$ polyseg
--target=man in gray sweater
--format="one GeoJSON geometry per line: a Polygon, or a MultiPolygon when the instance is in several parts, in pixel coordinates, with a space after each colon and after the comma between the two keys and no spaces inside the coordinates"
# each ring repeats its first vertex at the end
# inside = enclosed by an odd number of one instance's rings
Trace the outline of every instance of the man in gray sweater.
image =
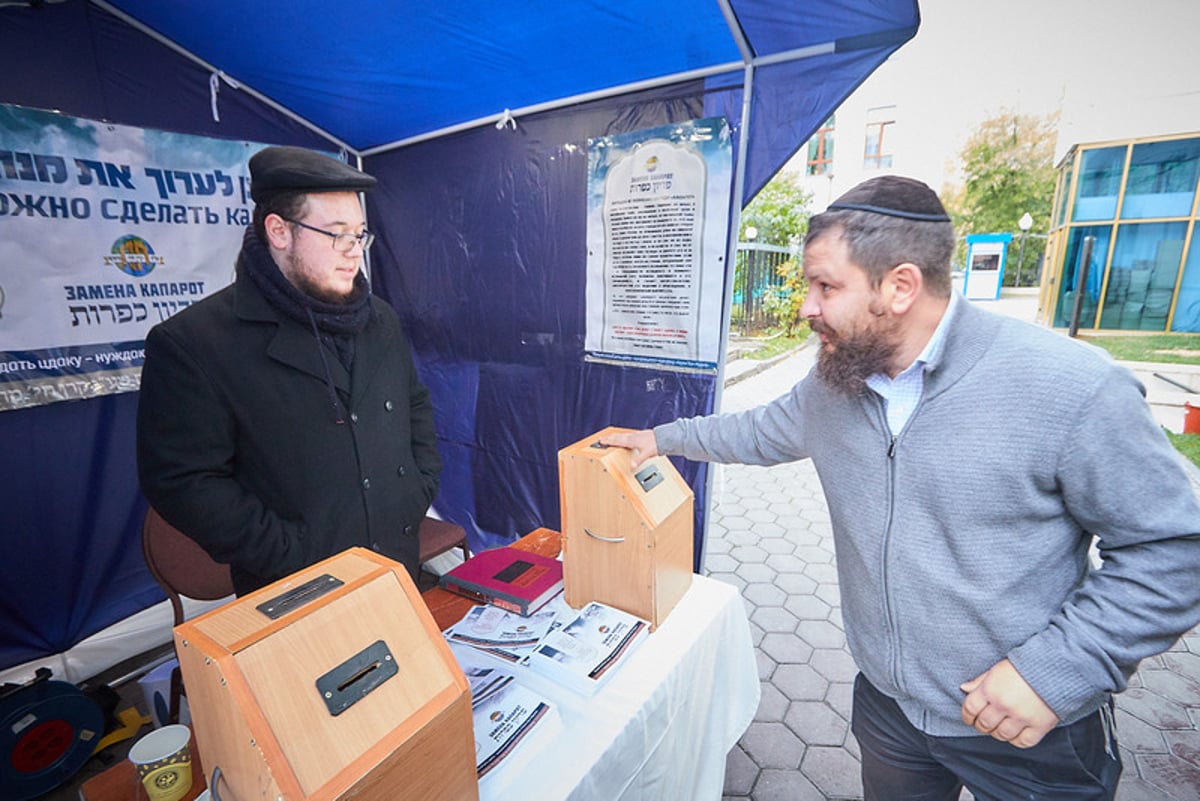
{"type": "Polygon", "coordinates": [[[933,190],[913,179],[886,175],[858,185],[810,221],[802,265],[810,288],[802,311],[821,340],[818,365],[785,396],[747,412],[678,420],[651,430],[610,436],[605,443],[630,448],[635,466],[659,453],[710,461],[767,465],[811,457],[822,482],[834,530],[846,636],[860,673],[855,682],[852,727],[861,747],[865,799],[957,799],[964,785],[979,799],[1112,799],[1121,770],[1110,701],[1144,658],[1162,652],[1200,620],[1200,506],[1178,456],[1150,414],[1140,382],[1101,351],[1048,330],[984,311],[951,292],[952,223],[933,190]],[[1097,569],[1088,557],[1094,539],[1103,564],[1097,569]]]}

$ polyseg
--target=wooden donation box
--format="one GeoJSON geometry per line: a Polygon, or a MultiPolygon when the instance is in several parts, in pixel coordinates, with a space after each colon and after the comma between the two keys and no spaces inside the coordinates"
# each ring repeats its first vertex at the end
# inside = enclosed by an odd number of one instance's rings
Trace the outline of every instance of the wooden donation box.
{"type": "Polygon", "coordinates": [[[559,451],[560,495],[562,523],[565,600],[575,609],[595,600],[649,620],[654,629],[664,620],[690,586],[693,570],[693,493],[668,459],[659,455],[645,462],[635,471],[630,468],[631,454],[627,449],[599,445],[605,434],[628,430],[610,427],[559,451]]]}
{"type": "Polygon", "coordinates": [[[367,549],[353,548],[175,627],[175,641],[201,758],[208,770],[218,769],[217,790],[224,801],[394,801],[398,799],[479,799],[469,686],[404,567],[367,549]]]}

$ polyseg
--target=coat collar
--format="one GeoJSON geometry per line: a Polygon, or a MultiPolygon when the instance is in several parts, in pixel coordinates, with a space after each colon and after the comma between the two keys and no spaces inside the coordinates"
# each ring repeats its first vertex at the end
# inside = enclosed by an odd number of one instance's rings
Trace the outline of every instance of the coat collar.
{"type": "MultiPolygon", "coordinates": [[[[311,330],[276,310],[248,276],[239,267],[235,284],[235,310],[238,318],[249,322],[270,323],[276,326],[275,334],[267,346],[267,354],[269,358],[310,375],[324,382],[326,378],[325,366],[322,362],[320,347],[311,330]]],[[[372,297],[372,314],[362,335],[356,338],[353,377],[333,354],[326,353],[326,360],[330,375],[337,390],[350,396],[352,401],[364,393],[393,344],[391,335],[379,322],[378,300],[372,297]]]]}
{"type": "Polygon", "coordinates": [[[932,397],[946,390],[972,369],[988,349],[1004,321],[1001,317],[961,298],[949,323],[942,346],[926,366],[925,393],[927,397],[932,397]]]}

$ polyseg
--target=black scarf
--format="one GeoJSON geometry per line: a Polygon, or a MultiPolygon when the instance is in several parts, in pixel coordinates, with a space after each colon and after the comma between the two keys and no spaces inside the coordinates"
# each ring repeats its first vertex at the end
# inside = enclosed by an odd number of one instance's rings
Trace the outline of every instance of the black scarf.
{"type": "Polygon", "coordinates": [[[327,302],[311,297],[294,286],[281,271],[265,245],[251,226],[246,229],[237,262],[238,270],[246,273],[275,309],[299,323],[312,326],[325,335],[317,334],[318,339],[333,349],[339,360],[349,371],[353,362],[354,348],[354,336],[365,328],[371,314],[369,284],[361,272],[356,276],[353,294],[349,301],[343,304],[327,302]]]}

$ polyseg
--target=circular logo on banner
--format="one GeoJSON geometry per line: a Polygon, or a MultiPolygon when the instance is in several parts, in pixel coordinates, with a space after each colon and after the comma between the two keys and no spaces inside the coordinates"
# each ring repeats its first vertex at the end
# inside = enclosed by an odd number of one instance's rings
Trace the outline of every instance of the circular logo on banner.
{"type": "Polygon", "coordinates": [[[163,258],[154,256],[154,250],[147,241],[135,235],[126,235],[115,241],[111,249],[111,256],[105,258],[106,262],[116,267],[126,274],[136,277],[141,277],[149,274],[163,258]]]}

